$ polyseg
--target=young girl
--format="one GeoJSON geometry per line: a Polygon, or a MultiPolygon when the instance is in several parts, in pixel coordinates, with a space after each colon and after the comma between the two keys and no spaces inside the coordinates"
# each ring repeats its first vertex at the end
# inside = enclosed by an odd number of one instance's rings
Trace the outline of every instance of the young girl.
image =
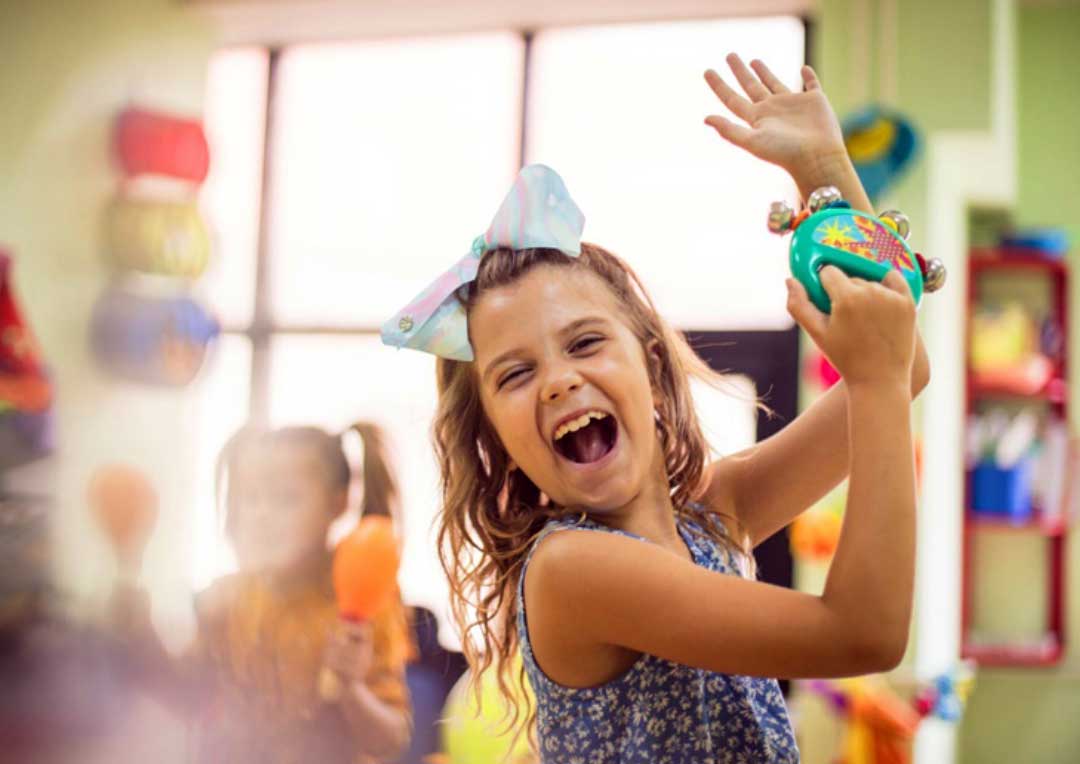
{"type": "MultiPolygon", "coordinates": [[[[707,449],[691,399],[689,376],[714,379],[681,337],[662,321],[628,265],[598,246],[580,243],[583,219],[557,175],[543,166],[524,168],[491,226],[461,261],[383,328],[386,342],[436,352],[439,405],[434,431],[444,488],[440,544],[469,658],[479,672],[493,662],[504,675],[518,647],[535,697],[538,752],[544,762],[795,762],[799,756],[776,677],[826,677],[886,670],[901,659],[908,637],[914,568],[914,490],[909,405],[928,374],[914,328],[915,307],[903,279],[894,272],[880,284],[851,279],[832,267],[821,273],[834,308],[827,317],[816,310],[799,284],[789,281],[788,309],[842,373],[845,380],[778,435],[729,458],[706,465],[707,449]],[[778,531],[850,472],[849,507],[825,591],[817,597],[745,578],[751,548],[778,531]]],[[[757,77],[734,55],[728,59],[748,98],[738,95],[712,71],[706,78],[722,101],[749,126],[710,116],[707,122],[734,143],[790,171],[804,195],[818,185],[837,185],[859,209],[869,206],[845,153],[836,119],[810,68],[802,70],[806,92],[790,93],[763,64],[753,62],[757,77]]]]}
{"type": "MultiPolygon", "coordinates": [[[[217,581],[196,600],[199,630],[195,647],[180,660],[170,659],[151,627],[146,595],[122,587],[116,592],[114,613],[133,644],[138,666],[159,696],[197,721],[199,762],[369,762],[394,760],[407,746],[411,727],[403,667],[411,651],[404,611],[398,598],[364,627],[339,620],[330,578],[331,556],[327,548],[328,527],[345,510],[351,473],[339,438],[314,427],[289,427],[272,431],[242,430],[229,441],[218,461],[218,488],[223,488],[226,532],[236,551],[240,572],[217,581]],[[318,695],[318,677],[325,667],[339,675],[346,689],[331,703],[318,695]]],[[[380,431],[371,424],[354,425],[364,444],[363,514],[389,514],[397,499],[397,488],[386,460],[380,431]]]]}

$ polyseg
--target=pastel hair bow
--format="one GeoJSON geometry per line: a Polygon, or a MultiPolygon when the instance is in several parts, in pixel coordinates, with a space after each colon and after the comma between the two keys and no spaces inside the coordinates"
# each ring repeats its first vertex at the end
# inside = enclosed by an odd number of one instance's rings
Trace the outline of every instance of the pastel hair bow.
{"type": "Polygon", "coordinates": [[[415,349],[453,360],[472,361],[474,356],[469,340],[465,308],[459,296],[462,287],[475,280],[481,258],[486,253],[501,247],[513,249],[554,248],[570,256],[580,256],[580,239],[584,224],[584,216],[571,198],[562,180],[556,172],[547,166],[536,164],[522,168],[486,232],[474,240],[471,250],[382,326],[381,335],[384,344],[415,349]]]}

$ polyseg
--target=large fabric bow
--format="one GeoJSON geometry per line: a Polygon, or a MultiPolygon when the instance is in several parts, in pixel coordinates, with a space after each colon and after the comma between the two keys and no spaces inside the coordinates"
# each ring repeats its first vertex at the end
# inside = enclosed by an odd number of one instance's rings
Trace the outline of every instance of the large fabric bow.
{"type": "Polygon", "coordinates": [[[469,341],[466,315],[458,290],[475,279],[481,258],[487,252],[503,247],[514,249],[554,248],[570,256],[579,256],[584,216],[571,198],[562,180],[556,172],[547,166],[536,164],[522,168],[486,232],[474,240],[471,250],[382,326],[381,335],[384,344],[415,349],[453,360],[471,361],[475,358],[469,341]]]}

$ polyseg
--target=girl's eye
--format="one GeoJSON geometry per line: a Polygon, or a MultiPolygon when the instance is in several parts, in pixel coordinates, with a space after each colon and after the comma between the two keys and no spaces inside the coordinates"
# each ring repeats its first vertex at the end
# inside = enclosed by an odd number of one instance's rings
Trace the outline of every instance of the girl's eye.
{"type": "Polygon", "coordinates": [[[570,348],[570,352],[576,352],[590,348],[601,341],[602,337],[593,335],[584,337],[574,342],[570,348]]]}
{"type": "Polygon", "coordinates": [[[502,389],[507,384],[516,378],[520,377],[527,372],[527,369],[519,367],[510,371],[498,381],[497,389],[502,389]]]}

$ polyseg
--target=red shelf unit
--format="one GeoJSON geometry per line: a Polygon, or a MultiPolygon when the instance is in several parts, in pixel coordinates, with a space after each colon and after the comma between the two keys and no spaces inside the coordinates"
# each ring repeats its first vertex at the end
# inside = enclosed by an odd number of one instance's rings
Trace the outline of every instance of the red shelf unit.
{"type": "MultiPolygon", "coordinates": [[[[1037,509],[1031,518],[1021,523],[964,510],[961,652],[963,656],[988,666],[1050,666],[1059,662],[1064,654],[1066,642],[1065,625],[1065,553],[1069,531],[1064,507],[1048,517],[1037,509]],[[1027,641],[988,641],[977,638],[973,633],[975,558],[975,534],[991,532],[1035,534],[1044,537],[1046,546],[1047,618],[1043,638],[1027,641]]],[[[980,400],[1007,399],[1045,402],[1055,416],[1068,422],[1068,269],[1064,261],[1047,259],[1040,254],[1022,250],[975,249],[969,259],[967,338],[970,346],[970,316],[978,301],[980,276],[992,272],[1025,271],[1045,274],[1049,281],[1055,314],[1060,322],[1063,350],[1050,381],[1038,390],[1020,390],[994,384],[984,384],[975,379],[968,363],[966,377],[966,411],[970,417],[980,400]]],[[[965,507],[971,507],[970,482],[965,474],[965,507]]],[[[965,347],[965,360],[970,357],[965,347]]]]}

